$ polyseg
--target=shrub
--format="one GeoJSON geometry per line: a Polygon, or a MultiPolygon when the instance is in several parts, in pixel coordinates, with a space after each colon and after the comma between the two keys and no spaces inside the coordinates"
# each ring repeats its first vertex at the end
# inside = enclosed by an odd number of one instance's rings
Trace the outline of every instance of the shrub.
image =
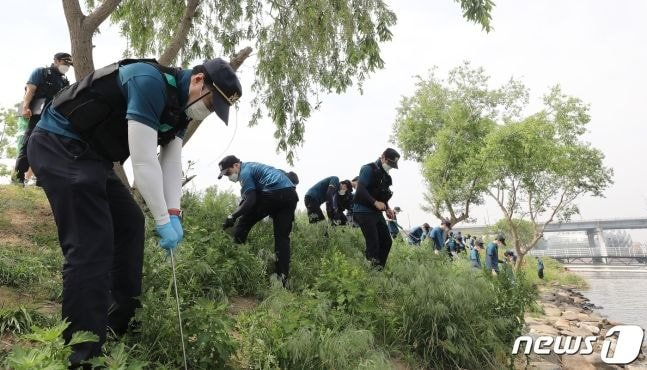
{"type": "Polygon", "coordinates": [[[46,329],[35,327],[33,333],[24,335],[21,338],[25,341],[29,341],[35,343],[36,345],[23,346],[19,345],[15,346],[5,360],[5,366],[11,369],[16,370],[46,369],[57,370],[65,370],[69,364],[68,358],[72,352],[71,348],[74,344],[97,341],[96,335],[86,332],[78,332],[74,333],[70,342],[66,345],[61,335],[69,324],[64,322],[46,329]]]}

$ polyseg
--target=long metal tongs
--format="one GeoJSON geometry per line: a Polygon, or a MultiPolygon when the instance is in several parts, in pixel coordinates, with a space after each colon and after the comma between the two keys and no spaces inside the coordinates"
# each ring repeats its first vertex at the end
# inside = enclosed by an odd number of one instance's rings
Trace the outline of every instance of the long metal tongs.
{"type": "Polygon", "coordinates": [[[183,333],[182,320],[181,315],[179,298],[177,286],[176,271],[175,264],[175,260],[173,252],[173,249],[169,249],[171,259],[172,271],[173,282],[174,288],[177,307],[177,311],[181,338],[182,345],[182,349],[184,365],[184,369],[186,370],[188,369],[187,364],[187,359],[185,346],[185,342],[183,333]]]}

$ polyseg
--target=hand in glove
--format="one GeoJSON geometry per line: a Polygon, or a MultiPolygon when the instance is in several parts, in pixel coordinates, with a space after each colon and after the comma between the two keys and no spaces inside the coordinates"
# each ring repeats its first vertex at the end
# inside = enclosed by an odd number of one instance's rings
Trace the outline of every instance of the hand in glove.
{"type": "Polygon", "coordinates": [[[171,215],[170,218],[170,222],[177,235],[178,241],[177,239],[177,244],[179,244],[183,239],[183,230],[180,217],[176,215],[171,215]]]}
{"type": "Polygon", "coordinates": [[[156,225],[155,230],[160,238],[160,246],[164,249],[168,251],[173,250],[177,247],[178,241],[178,236],[171,222],[161,225],[156,225]]]}
{"type": "Polygon", "coordinates": [[[223,223],[222,226],[223,230],[225,230],[229,228],[234,226],[236,219],[229,215],[223,223]]]}

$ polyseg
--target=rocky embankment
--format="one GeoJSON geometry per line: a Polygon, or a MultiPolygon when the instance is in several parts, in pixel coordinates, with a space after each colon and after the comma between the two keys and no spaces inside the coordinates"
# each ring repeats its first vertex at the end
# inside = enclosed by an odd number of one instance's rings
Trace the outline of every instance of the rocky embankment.
{"type": "MultiPolygon", "coordinates": [[[[544,314],[539,316],[531,314],[526,314],[526,334],[536,339],[539,336],[583,336],[581,337],[596,336],[597,338],[593,346],[593,352],[588,355],[577,354],[567,355],[569,354],[559,355],[552,353],[548,355],[528,355],[524,361],[518,362],[516,368],[521,369],[554,370],[566,369],[571,370],[606,369],[616,369],[647,370],[647,346],[643,345],[641,353],[634,363],[627,365],[611,365],[603,362],[600,355],[602,344],[605,339],[612,341],[611,348],[615,349],[616,337],[606,339],[605,335],[610,328],[621,323],[609,320],[593,312],[595,306],[572,286],[554,285],[540,289],[540,297],[539,304],[543,307],[544,314]]],[[[519,352],[523,352],[523,345],[519,352]]],[[[580,347],[584,349],[584,344],[580,347]]]]}

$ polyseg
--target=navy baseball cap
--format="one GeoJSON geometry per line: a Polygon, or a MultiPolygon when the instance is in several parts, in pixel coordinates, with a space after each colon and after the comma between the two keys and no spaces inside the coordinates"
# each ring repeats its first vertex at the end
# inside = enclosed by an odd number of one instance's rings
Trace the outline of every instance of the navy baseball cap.
{"type": "Polygon", "coordinates": [[[65,62],[65,63],[69,65],[73,65],[73,62],[72,57],[69,53],[63,52],[59,52],[54,55],[54,59],[61,60],[65,62]]]}
{"type": "Polygon", "coordinates": [[[204,62],[203,65],[211,81],[209,88],[212,92],[213,98],[214,111],[225,124],[228,124],[229,108],[236,103],[238,99],[242,96],[242,88],[239,80],[230,64],[221,58],[217,58],[204,62]]]}
{"type": "Polygon", "coordinates": [[[391,148],[387,148],[383,153],[383,155],[385,158],[388,164],[393,168],[398,169],[398,161],[400,157],[400,154],[395,150],[391,148]]]}
{"type": "Polygon", "coordinates": [[[228,169],[232,167],[235,163],[239,163],[241,162],[236,156],[232,155],[229,155],[225,157],[219,162],[219,166],[220,172],[217,179],[221,179],[227,170],[228,169]]]}

